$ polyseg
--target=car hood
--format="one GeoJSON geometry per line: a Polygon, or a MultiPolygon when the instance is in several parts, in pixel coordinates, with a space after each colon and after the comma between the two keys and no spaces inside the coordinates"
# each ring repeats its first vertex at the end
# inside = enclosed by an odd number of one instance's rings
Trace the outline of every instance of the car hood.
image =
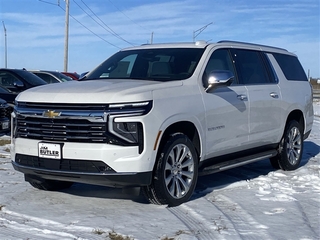
{"type": "Polygon", "coordinates": [[[182,81],[176,81],[164,82],[154,81],[123,79],[110,79],[106,80],[75,81],[60,83],[49,84],[29,89],[19,94],[19,95],[16,99],[17,101],[26,102],[59,103],[106,103],[135,102],[148,100],[152,100],[152,91],[156,89],[177,87],[182,85],[182,81]]]}

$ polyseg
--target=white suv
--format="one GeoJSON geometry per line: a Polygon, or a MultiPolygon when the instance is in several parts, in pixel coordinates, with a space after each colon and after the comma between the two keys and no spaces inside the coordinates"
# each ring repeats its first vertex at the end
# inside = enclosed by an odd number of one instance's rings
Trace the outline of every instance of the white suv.
{"type": "Polygon", "coordinates": [[[303,149],[303,141],[310,133],[313,121],[312,94],[311,88],[304,71],[296,56],[283,49],[253,44],[225,41],[215,43],[206,42],[144,45],[119,51],[89,73],[82,80],[38,87],[21,93],[16,99],[15,111],[12,115],[12,147],[11,151],[12,163],[15,169],[25,174],[25,180],[36,188],[48,190],[57,190],[71,186],[73,182],[78,182],[118,187],[141,186],[142,192],[152,203],[173,206],[178,205],[188,200],[193,193],[199,175],[212,173],[260,160],[269,158],[273,167],[285,170],[293,170],[299,167],[303,149]]]}

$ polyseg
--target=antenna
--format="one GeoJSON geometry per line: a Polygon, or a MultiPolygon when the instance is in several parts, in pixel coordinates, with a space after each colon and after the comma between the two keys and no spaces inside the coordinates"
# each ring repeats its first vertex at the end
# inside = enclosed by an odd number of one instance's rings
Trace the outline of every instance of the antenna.
{"type": "Polygon", "coordinates": [[[193,31],[193,42],[195,42],[195,38],[203,31],[207,28],[207,26],[211,25],[212,24],[214,23],[212,22],[210,23],[209,23],[206,25],[197,30],[193,31]]]}

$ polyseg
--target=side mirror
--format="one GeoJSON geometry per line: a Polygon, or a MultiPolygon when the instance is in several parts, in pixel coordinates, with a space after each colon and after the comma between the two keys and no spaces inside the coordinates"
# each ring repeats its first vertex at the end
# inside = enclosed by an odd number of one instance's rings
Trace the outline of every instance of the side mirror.
{"type": "Polygon", "coordinates": [[[207,86],[208,86],[205,90],[206,92],[214,88],[214,87],[223,86],[230,86],[234,79],[234,76],[232,72],[227,70],[215,70],[211,72],[210,73],[207,79],[207,86]]]}
{"type": "Polygon", "coordinates": [[[14,80],[14,84],[13,82],[14,87],[21,88],[25,87],[24,86],[23,82],[22,82],[19,80],[14,80]]]}

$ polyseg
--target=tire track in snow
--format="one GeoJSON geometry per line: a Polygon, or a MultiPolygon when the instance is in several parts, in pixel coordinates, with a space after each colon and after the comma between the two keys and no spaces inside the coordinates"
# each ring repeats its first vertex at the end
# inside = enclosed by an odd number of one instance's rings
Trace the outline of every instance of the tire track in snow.
{"type": "Polygon", "coordinates": [[[227,240],[246,239],[260,239],[269,240],[274,238],[267,232],[267,227],[257,221],[244,209],[238,204],[222,194],[218,194],[220,195],[208,197],[210,198],[203,197],[190,201],[177,207],[169,208],[167,209],[180,220],[193,234],[198,239],[210,240],[213,239],[227,240]],[[201,205],[201,208],[196,207],[201,205]]]}
{"type": "Polygon", "coordinates": [[[17,213],[6,209],[7,208],[3,207],[0,213],[0,239],[2,235],[7,239],[63,239],[65,240],[70,239],[74,240],[75,239],[79,240],[86,239],[102,239],[102,236],[95,234],[93,229],[89,227],[78,226],[71,224],[69,225],[60,223],[55,221],[49,220],[43,218],[39,218],[17,213]]]}
{"type": "MultiPolygon", "coordinates": [[[[215,206],[224,216],[229,221],[229,225],[233,225],[235,233],[238,235],[238,239],[265,239],[265,240],[274,238],[268,234],[267,226],[261,224],[257,221],[244,209],[237,203],[233,201],[229,198],[221,194],[218,195],[210,197],[206,200],[215,206]]],[[[235,239],[234,237],[231,239],[235,239]]]]}
{"type": "Polygon", "coordinates": [[[311,225],[311,223],[309,219],[307,214],[305,212],[304,208],[301,204],[300,202],[296,201],[295,204],[296,204],[298,209],[300,210],[302,217],[304,221],[304,225],[309,228],[312,233],[314,234],[315,238],[319,235],[318,234],[313,228],[311,225]]]}
{"type": "Polygon", "coordinates": [[[206,240],[208,240],[217,239],[213,229],[212,228],[209,224],[207,219],[206,219],[195,211],[194,209],[190,207],[186,203],[176,207],[167,208],[170,212],[178,218],[194,235],[197,239],[206,240]]]}

